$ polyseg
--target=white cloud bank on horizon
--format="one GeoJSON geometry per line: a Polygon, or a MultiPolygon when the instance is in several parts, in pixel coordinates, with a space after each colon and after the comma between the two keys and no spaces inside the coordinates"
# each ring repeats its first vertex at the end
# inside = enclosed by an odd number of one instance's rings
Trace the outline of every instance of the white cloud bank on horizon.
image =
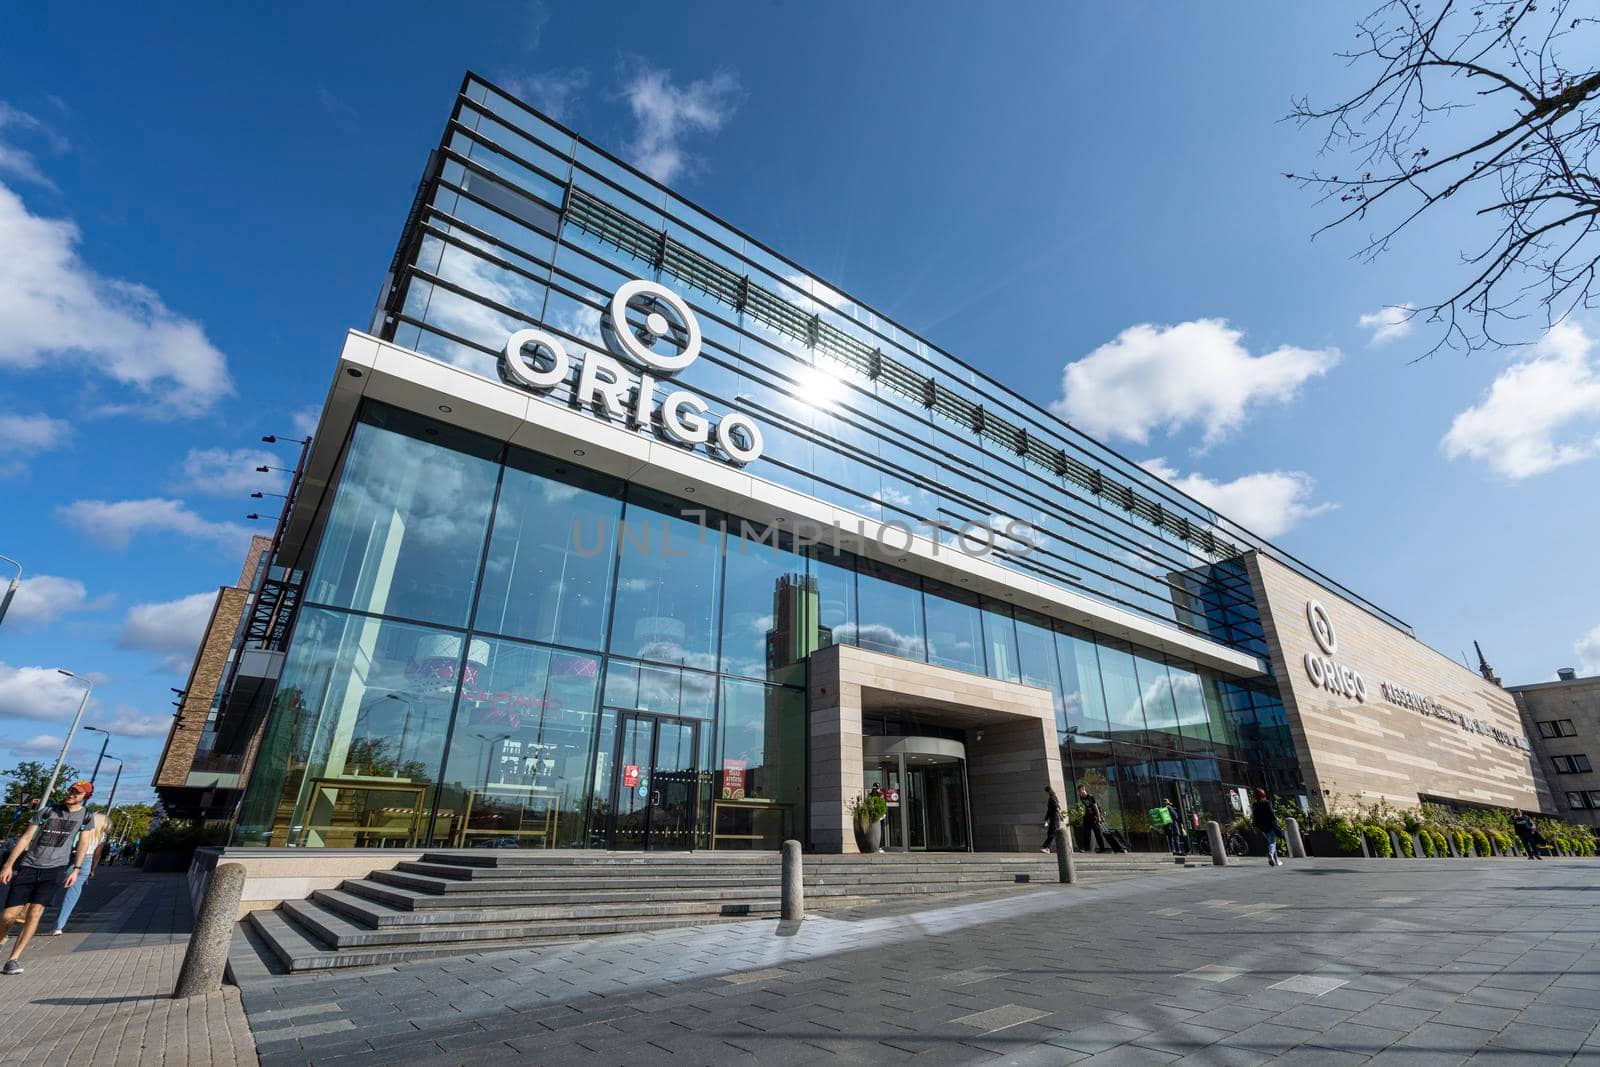
{"type": "Polygon", "coordinates": [[[1227,482],[1218,482],[1199,474],[1182,475],[1160,457],[1143,462],[1141,466],[1246,529],[1264,538],[1275,538],[1289,531],[1303,521],[1336,508],[1336,503],[1313,503],[1315,479],[1304,471],[1273,471],[1248,474],[1227,482]]]}
{"type": "Polygon", "coordinates": [[[733,116],[742,91],[736,74],[720,70],[709,78],[694,80],[681,87],[671,84],[671,72],[641,63],[630,73],[620,92],[631,111],[637,128],[626,153],[635,166],[662,183],[670,183],[680,176],[693,173],[703,162],[685,149],[683,143],[689,136],[714,134],[733,116]]]}
{"type": "Polygon", "coordinates": [[[1497,375],[1478,403],[1458,413],[1439,445],[1449,459],[1471,458],[1508,480],[1517,481],[1589,458],[1600,451],[1600,360],[1596,359],[1596,344],[1578,324],[1566,323],[1553,326],[1533,349],[1530,357],[1511,364],[1497,375]]]}
{"type": "Polygon", "coordinates": [[[1243,424],[1250,406],[1292,401],[1305,381],[1326,373],[1342,359],[1338,348],[1311,350],[1285,345],[1257,357],[1240,343],[1244,334],[1221,319],[1200,319],[1171,326],[1135,325],[1063,369],[1062,396],[1051,404],[1052,410],[1087,433],[1102,438],[1118,437],[1144,445],[1156,429],[1171,434],[1193,425],[1202,429],[1202,446],[1211,446],[1243,424]]]}

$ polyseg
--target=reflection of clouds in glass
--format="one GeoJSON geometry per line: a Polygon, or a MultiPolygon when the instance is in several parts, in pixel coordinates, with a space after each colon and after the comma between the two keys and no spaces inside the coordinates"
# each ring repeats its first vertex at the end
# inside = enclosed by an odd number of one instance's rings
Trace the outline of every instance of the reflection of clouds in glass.
{"type": "Polygon", "coordinates": [[[435,547],[467,544],[480,538],[488,502],[484,494],[491,481],[484,474],[485,462],[375,427],[363,427],[357,461],[340,484],[335,525],[348,526],[381,521],[393,514],[402,522],[404,536],[435,547]]]}
{"type": "Polygon", "coordinates": [[[836,631],[836,640],[842,642],[848,639],[837,636],[842,632],[850,631],[850,642],[872,650],[881,651],[903,658],[922,660],[924,651],[922,638],[917,635],[902,635],[892,628],[883,624],[870,623],[865,625],[845,626],[836,631]]]}
{"type": "Polygon", "coordinates": [[[909,510],[915,502],[911,495],[895,487],[885,485],[871,495],[871,499],[881,504],[885,504],[902,509],[909,510]]]}

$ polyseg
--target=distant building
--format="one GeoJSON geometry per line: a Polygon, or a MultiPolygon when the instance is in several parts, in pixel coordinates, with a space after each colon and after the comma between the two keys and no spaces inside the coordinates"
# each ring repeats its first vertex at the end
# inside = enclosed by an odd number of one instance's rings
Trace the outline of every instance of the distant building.
{"type": "Polygon", "coordinates": [[[1600,827],[1600,777],[1594,762],[1600,759],[1600,676],[1578,677],[1573,668],[1560,668],[1557,681],[1508,687],[1524,716],[1528,734],[1554,798],[1554,810],[1558,816],[1572,822],[1600,827]]]}
{"type": "Polygon", "coordinates": [[[223,690],[230,680],[245,628],[244,624],[271,546],[271,537],[254,536],[251,541],[237,584],[220,588],[183,692],[153,782],[166,814],[178,817],[226,817],[236,797],[232,791],[238,776],[220,775],[206,768],[207,736],[214,728],[223,690]]]}

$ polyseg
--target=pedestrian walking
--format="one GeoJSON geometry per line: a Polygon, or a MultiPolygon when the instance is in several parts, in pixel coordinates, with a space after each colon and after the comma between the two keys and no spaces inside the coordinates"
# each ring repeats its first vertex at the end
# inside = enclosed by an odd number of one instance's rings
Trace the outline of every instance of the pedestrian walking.
{"type": "Polygon", "coordinates": [[[1543,860],[1539,848],[1539,835],[1536,827],[1531,818],[1523,811],[1518,809],[1512,820],[1512,825],[1523,847],[1527,859],[1536,860],[1543,860]]]}
{"type": "Polygon", "coordinates": [[[1111,851],[1121,853],[1129,851],[1125,843],[1120,840],[1116,830],[1107,828],[1105,813],[1098,801],[1084,786],[1079,786],[1079,799],[1083,812],[1080,822],[1084,837],[1085,850],[1095,843],[1094,851],[1099,852],[1111,851]]]}
{"type": "Polygon", "coordinates": [[[92,812],[86,817],[79,837],[88,839],[87,850],[74,853],[83,857],[77,869],[78,877],[58,894],[56,919],[49,936],[61,936],[88,880],[92,877],[100,844],[103,839],[106,825],[106,816],[99,812],[92,812]]]}
{"type": "Polygon", "coordinates": [[[1044,825],[1046,832],[1043,844],[1040,851],[1046,853],[1051,853],[1053,845],[1060,847],[1061,843],[1058,839],[1062,809],[1059,800],[1052,787],[1047,786],[1045,790],[1047,797],[1047,807],[1044,820],[1044,825]]]}
{"type": "Polygon", "coordinates": [[[1184,854],[1187,850],[1183,847],[1180,816],[1171,799],[1169,798],[1149,810],[1148,815],[1152,826],[1162,830],[1165,834],[1170,852],[1175,856],[1184,854]]]}
{"type": "Polygon", "coordinates": [[[1283,831],[1265,789],[1259,788],[1255,792],[1255,800],[1252,806],[1251,819],[1256,830],[1265,836],[1267,844],[1267,858],[1270,866],[1281,866],[1281,861],[1278,855],[1278,844],[1283,831]]]}
{"type": "Polygon", "coordinates": [[[0,869],[0,883],[6,886],[5,908],[0,914],[0,943],[15,923],[22,923],[18,938],[0,974],[17,976],[23,973],[21,958],[37,927],[46,905],[61,887],[70,888],[76,881],[90,842],[79,833],[88,814],[84,806],[94,789],[88,781],[75,782],[69,789],[62,803],[50,806],[37,816],[19,838],[0,869]],[[76,836],[79,842],[74,853],[73,841],[76,836]]]}

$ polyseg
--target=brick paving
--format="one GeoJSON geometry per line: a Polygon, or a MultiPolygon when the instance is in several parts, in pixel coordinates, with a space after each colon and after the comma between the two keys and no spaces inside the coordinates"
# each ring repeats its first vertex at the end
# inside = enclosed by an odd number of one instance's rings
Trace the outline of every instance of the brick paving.
{"type": "MultiPolygon", "coordinates": [[[[169,998],[185,950],[192,917],[183,875],[150,875],[133,868],[111,867],[100,870],[86,887],[66,933],[59,937],[35,936],[24,959],[26,974],[0,978],[0,1064],[114,1063],[128,1067],[254,1064],[258,1062],[237,989],[227,987],[215,994],[177,1002],[169,998]]],[[[40,928],[47,931],[54,912],[49,909],[40,928]]]]}
{"type": "Polygon", "coordinates": [[[797,930],[772,922],[750,922],[342,973],[272,977],[248,983],[242,995],[264,1064],[366,1065],[619,1064],[924,1064],[1259,1064],[1600,1063],[1600,862],[1312,860],[1273,870],[1258,864],[1075,887],[1043,887],[921,912],[808,918],[797,930]]]}

